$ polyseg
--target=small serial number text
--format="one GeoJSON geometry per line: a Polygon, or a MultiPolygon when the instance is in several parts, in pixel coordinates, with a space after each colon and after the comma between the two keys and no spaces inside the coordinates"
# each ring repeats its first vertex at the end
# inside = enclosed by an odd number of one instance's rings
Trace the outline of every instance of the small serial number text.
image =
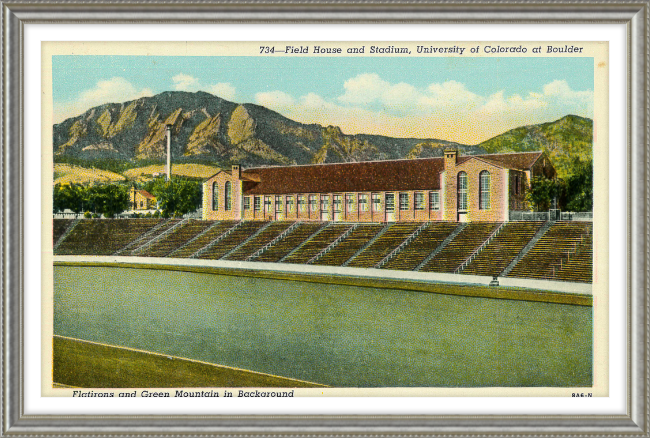
{"type": "Polygon", "coordinates": [[[592,393],[572,393],[572,397],[592,397],[592,393]]]}

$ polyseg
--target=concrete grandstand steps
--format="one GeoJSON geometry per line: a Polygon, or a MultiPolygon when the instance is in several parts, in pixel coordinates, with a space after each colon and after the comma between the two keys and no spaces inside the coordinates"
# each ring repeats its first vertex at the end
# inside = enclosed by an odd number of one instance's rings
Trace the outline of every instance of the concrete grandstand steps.
{"type": "Polygon", "coordinates": [[[251,261],[268,262],[278,262],[295,250],[299,248],[301,244],[309,239],[317,232],[323,228],[326,224],[318,222],[300,222],[293,230],[275,243],[262,253],[250,259],[251,261]]]}
{"type": "Polygon", "coordinates": [[[583,282],[587,283],[592,282],[593,262],[593,235],[589,234],[585,238],[583,242],[578,246],[576,252],[568,255],[568,261],[560,260],[560,267],[554,266],[553,277],[555,280],[578,282],[583,282]]]}
{"type": "Polygon", "coordinates": [[[55,255],[111,255],[127,245],[152,228],[160,221],[156,219],[121,219],[117,220],[105,219],[82,219],[56,250],[55,255]]]}
{"type": "Polygon", "coordinates": [[[215,260],[220,259],[234,250],[254,235],[264,227],[270,224],[270,222],[254,221],[245,221],[236,226],[231,229],[230,233],[211,246],[199,255],[198,258],[215,260]]]}
{"type": "Polygon", "coordinates": [[[417,270],[416,268],[427,261],[432,255],[459,226],[457,223],[447,222],[433,222],[426,228],[421,230],[420,234],[391,259],[381,266],[383,269],[406,270],[417,270]]]}
{"type": "Polygon", "coordinates": [[[351,262],[359,255],[362,253],[369,247],[375,243],[377,239],[378,239],[382,236],[388,231],[392,224],[385,224],[381,230],[376,234],[362,246],[346,261],[340,266],[346,267],[351,262]]]}
{"type": "Polygon", "coordinates": [[[508,275],[508,277],[513,277],[543,279],[556,279],[559,271],[567,278],[581,278],[588,283],[592,279],[592,266],[588,255],[592,248],[592,224],[584,222],[555,222],[523,258],[519,261],[508,275]],[[564,269],[565,263],[570,261],[574,259],[575,263],[564,269]],[[579,270],[569,274],[570,268],[579,270]]]}
{"type": "Polygon", "coordinates": [[[183,258],[189,258],[206,246],[213,242],[240,222],[234,221],[220,221],[215,223],[210,227],[190,241],[175,251],[168,255],[168,257],[183,258]]]}
{"type": "Polygon", "coordinates": [[[150,239],[154,236],[168,228],[173,219],[141,219],[147,221],[155,221],[155,224],[136,238],[129,242],[122,248],[116,251],[113,255],[130,255],[129,252],[142,244],[150,239]]]}
{"type": "Polygon", "coordinates": [[[355,226],[348,223],[343,224],[339,223],[329,223],[316,234],[309,239],[295,251],[284,258],[281,262],[303,264],[308,262],[319,254],[345,233],[355,226]]]}
{"type": "Polygon", "coordinates": [[[468,224],[443,248],[422,266],[419,270],[425,272],[453,273],[461,264],[485,242],[502,223],[498,222],[474,222],[468,224]]]}
{"type": "Polygon", "coordinates": [[[60,239],[65,235],[69,234],[71,230],[71,224],[75,223],[75,219],[53,219],[53,247],[56,247],[59,242],[64,239],[60,239]]]}
{"type": "Polygon", "coordinates": [[[373,267],[383,260],[386,256],[402,243],[418,229],[422,226],[421,222],[393,223],[383,233],[376,236],[374,241],[370,241],[366,247],[355,257],[352,258],[346,265],[350,267],[364,267],[369,268],[373,267]]]}
{"type": "Polygon", "coordinates": [[[61,244],[72,231],[77,224],[82,220],[78,219],[62,219],[60,220],[54,220],[53,227],[53,251],[55,254],[61,244]]]}
{"type": "Polygon", "coordinates": [[[421,232],[425,229],[431,225],[431,222],[424,222],[412,233],[402,242],[397,246],[390,251],[382,260],[377,263],[374,267],[378,269],[389,262],[395,257],[409,244],[418,237],[421,232]]]}
{"type": "Polygon", "coordinates": [[[351,231],[349,235],[342,239],[340,243],[327,252],[311,262],[311,264],[319,265],[342,266],[348,260],[358,251],[365,246],[367,242],[379,233],[384,227],[384,225],[378,224],[359,224],[356,228],[351,231]]]}
{"type": "Polygon", "coordinates": [[[166,235],[140,253],[139,256],[156,257],[165,257],[205,230],[213,225],[211,221],[195,220],[190,219],[186,222],[182,223],[176,228],[170,229],[166,235]]]}
{"type": "Polygon", "coordinates": [[[271,242],[292,226],[295,224],[291,221],[279,221],[277,222],[271,222],[265,227],[261,229],[254,235],[244,242],[232,252],[222,258],[226,260],[232,260],[245,261],[262,247],[271,242]]]}
{"type": "Polygon", "coordinates": [[[164,239],[168,235],[184,225],[189,219],[171,219],[153,236],[142,243],[133,249],[129,251],[129,255],[135,256],[139,256],[148,249],[155,244],[164,239]]]}
{"type": "Polygon", "coordinates": [[[476,256],[460,273],[470,275],[497,276],[512,262],[527,244],[536,234],[545,223],[541,221],[537,222],[518,221],[506,223],[501,231],[476,256]]]}
{"type": "Polygon", "coordinates": [[[526,245],[522,249],[518,255],[514,258],[500,274],[499,276],[507,276],[508,274],[516,265],[530,250],[543,236],[554,223],[554,221],[547,221],[540,227],[536,233],[526,245]]]}

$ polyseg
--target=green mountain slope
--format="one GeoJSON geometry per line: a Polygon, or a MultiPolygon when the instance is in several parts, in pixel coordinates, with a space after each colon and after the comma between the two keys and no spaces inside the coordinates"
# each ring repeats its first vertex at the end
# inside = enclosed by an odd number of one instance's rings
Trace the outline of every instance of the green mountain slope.
{"type": "Polygon", "coordinates": [[[571,162],[576,159],[583,161],[591,160],[593,156],[593,120],[573,115],[568,115],[558,120],[542,124],[525,126],[513,129],[477,145],[490,153],[503,152],[543,150],[547,152],[560,177],[565,177],[571,173],[571,162]]]}

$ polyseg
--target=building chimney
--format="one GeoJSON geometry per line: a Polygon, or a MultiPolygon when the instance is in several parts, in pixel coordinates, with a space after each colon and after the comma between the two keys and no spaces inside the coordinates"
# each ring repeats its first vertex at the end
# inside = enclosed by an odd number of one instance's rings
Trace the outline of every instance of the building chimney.
{"type": "Polygon", "coordinates": [[[172,125],[167,123],[166,128],[167,148],[166,153],[167,151],[166,171],[167,175],[165,180],[170,181],[171,179],[171,131],[172,125]]]}
{"type": "Polygon", "coordinates": [[[447,169],[455,168],[457,160],[458,151],[455,149],[446,149],[444,152],[444,168],[447,169]]]}
{"type": "Polygon", "coordinates": [[[236,177],[237,179],[241,179],[241,169],[239,164],[234,164],[236,165],[232,165],[232,176],[236,177]]]}

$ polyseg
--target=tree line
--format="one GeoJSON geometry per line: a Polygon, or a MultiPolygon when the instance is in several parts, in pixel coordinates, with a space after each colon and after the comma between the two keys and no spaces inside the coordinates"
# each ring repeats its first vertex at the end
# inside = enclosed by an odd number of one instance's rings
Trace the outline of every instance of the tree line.
{"type": "Polygon", "coordinates": [[[156,197],[160,209],[159,214],[164,217],[178,216],[195,211],[202,205],[202,186],[200,182],[173,176],[171,181],[167,181],[161,178],[142,184],[112,184],[85,186],[80,184],[55,184],[53,191],[53,213],[59,213],[67,209],[77,213],[86,213],[86,216],[96,216],[102,215],[107,218],[111,218],[118,214],[131,209],[130,202],[130,192],[133,187],[146,190],[156,197]]]}
{"type": "Polygon", "coordinates": [[[572,162],[572,173],[564,179],[560,178],[550,179],[543,177],[534,177],[531,182],[531,187],[526,196],[527,201],[533,206],[536,211],[546,211],[553,207],[558,208],[564,211],[583,212],[592,211],[593,207],[593,160],[583,161],[576,159],[572,162]]]}

